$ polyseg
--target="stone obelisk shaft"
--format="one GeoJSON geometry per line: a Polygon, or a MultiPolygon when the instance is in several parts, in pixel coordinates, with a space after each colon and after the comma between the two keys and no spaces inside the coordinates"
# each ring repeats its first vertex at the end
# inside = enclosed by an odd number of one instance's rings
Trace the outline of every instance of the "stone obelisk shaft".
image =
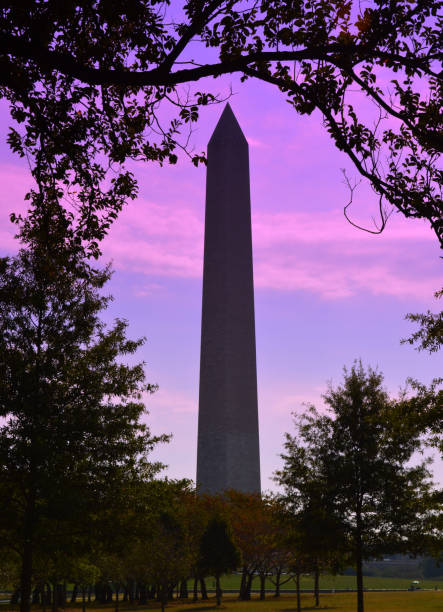
{"type": "Polygon", "coordinates": [[[227,104],[208,144],[202,318],[197,471],[197,484],[199,492],[218,493],[230,488],[245,492],[260,492],[260,476],[254,304],[252,254],[248,144],[229,105],[227,104]]]}

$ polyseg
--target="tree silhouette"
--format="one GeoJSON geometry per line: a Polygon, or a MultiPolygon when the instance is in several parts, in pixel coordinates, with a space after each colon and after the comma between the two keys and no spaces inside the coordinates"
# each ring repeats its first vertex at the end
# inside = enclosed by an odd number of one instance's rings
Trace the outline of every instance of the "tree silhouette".
{"type": "Polygon", "coordinates": [[[154,390],[145,380],[143,364],[125,365],[120,358],[134,354],[143,341],[126,339],[127,322],[119,320],[107,329],[99,317],[111,298],[102,296],[101,289],[110,276],[110,269],[94,270],[61,243],[53,255],[36,246],[20,251],[15,258],[0,259],[0,416],[4,418],[0,431],[0,532],[2,543],[19,554],[21,561],[21,612],[28,612],[34,562],[38,556],[51,559],[63,544],[70,556],[84,552],[99,534],[102,510],[106,508],[108,512],[118,503],[125,484],[151,478],[159,468],[148,462],[148,454],[155,444],[168,438],[151,436],[149,428],[139,420],[146,410],[141,396],[154,390]]]}
{"type": "Polygon", "coordinates": [[[237,569],[241,561],[240,553],[234,543],[232,537],[227,521],[220,517],[213,517],[209,522],[201,538],[200,545],[200,564],[205,569],[205,573],[215,577],[216,585],[216,596],[217,606],[220,606],[221,602],[222,592],[220,584],[220,579],[221,575],[237,569]]]}
{"type": "MultiPolygon", "coordinates": [[[[68,225],[90,254],[98,255],[99,243],[121,210],[126,199],[136,197],[137,185],[133,175],[123,164],[132,159],[176,164],[178,151],[187,151],[196,165],[205,157],[189,151],[188,128],[197,121],[202,107],[221,100],[212,93],[212,81],[203,81],[193,89],[182,90],[181,85],[199,82],[202,78],[238,73],[242,81],[259,80],[274,86],[299,115],[309,115],[316,111],[337,148],[346,154],[360,175],[369,182],[379,197],[380,222],[367,230],[377,233],[384,228],[389,213],[385,201],[407,217],[426,218],[443,246],[442,177],[437,158],[443,149],[441,67],[441,0],[376,0],[364,10],[356,0],[296,0],[290,3],[274,1],[188,0],[181,5],[167,1],[130,0],[124,3],[95,0],[61,3],[32,1],[26,3],[4,2],[0,14],[0,94],[8,101],[15,124],[7,139],[12,149],[29,160],[36,186],[28,196],[36,210],[50,202],[74,212],[68,225]],[[363,98],[370,101],[376,114],[370,117],[359,111],[363,98]]],[[[355,184],[346,176],[352,200],[355,184]]]]}
{"type": "Polygon", "coordinates": [[[297,471],[300,456],[305,453],[309,461],[306,470],[315,470],[318,485],[323,489],[320,508],[335,522],[340,521],[339,529],[347,541],[357,570],[358,612],[363,612],[363,582],[362,565],[364,559],[388,553],[401,552],[417,553],[431,534],[434,513],[432,504],[439,501],[433,498],[426,461],[411,467],[409,462],[414,452],[421,447],[419,430],[399,421],[396,404],[388,396],[382,385],[383,379],[381,374],[369,368],[366,372],[360,362],[348,370],[344,369],[344,383],[336,388],[330,387],[323,398],[330,409],[330,414],[321,414],[313,407],[296,422],[296,436],[286,435],[284,466],[279,475],[280,481],[284,486],[289,499],[303,499],[306,493],[305,476],[297,471]]]}

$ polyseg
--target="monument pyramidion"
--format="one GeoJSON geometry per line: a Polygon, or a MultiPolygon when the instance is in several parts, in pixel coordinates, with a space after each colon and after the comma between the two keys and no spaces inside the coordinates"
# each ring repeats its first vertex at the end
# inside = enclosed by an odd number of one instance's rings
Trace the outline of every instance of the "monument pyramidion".
{"type": "Polygon", "coordinates": [[[197,464],[197,488],[199,492],[213,494],[232,489],[248,493],[260,493],[260,474],[254,304],[248,143],[229,104],[227,104],[208,144],[205,225],[200,377],[197,464]]]}

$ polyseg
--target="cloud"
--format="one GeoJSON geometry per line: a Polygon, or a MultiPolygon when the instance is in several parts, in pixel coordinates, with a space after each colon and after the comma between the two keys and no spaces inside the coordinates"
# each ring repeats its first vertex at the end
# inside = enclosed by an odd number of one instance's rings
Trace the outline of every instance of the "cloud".
{"type": "Polygon", "coordinates": [[[164,412],[170,414],[198,414],[198,404],[197,400],[184,392],[168,390],[169,389],[160,387],[153,395],[147,396],[145,400],[149,411],[153,411],[157,413],[164,412]]]}
{"type": "Polygon", "coordinates": [[[380,238],[352,227],[345,219],[342,210],[334,210],[322,212],[260,212],[253,215],[253,228],[255,241],[260,248],[271,247],[284,243],[307,243],[330,244],[340,242],[346,242],[355,250],[357,242],[360,252],[366,244],[373,246],[378,241],[377,248],[398,241],[410,240],[431,242],[434,238],[432,232],[423,222],[407,222],[398,217],[394,217],[388,224],[384,233],[380,238]]]}
{"type": "MultiPolygon", "coordinates": [[[[257,289],[285,291],[305,291],[319,295],[325,299],[345,299],[362,292],[368,292],[374,295],[428,297],[441,285],[441,277],[435,273],[435,238],[427,225],[417,220],[409,221],[398,215],[392,216],[384,233],[380,236],[373,236],[352,227],[345,221],[341,210],[303,211],[262,210],[253,210],[254,281],[257,289]]],[[[146,276],[146,282],[136,290],[139,297],[150,295],[161,288],[160,278],[201,278],[203,265],[203,245],[204,229],[203,208],[190,205],[185,192],[180,200],[176,195],[174,201],[156,202],[141,198],[126,207],[103,244],[104,260],[112,259],[116,269],[125,270],[146,276]]],[[[29,176],[26,170],[12,165],[2,165],[0,169],[0,203],[4,215],[0,228],[0,247],[4,253],[14,251],[19,244],[13,238],[16,229],[8,220],[8,213],[27,209],[23,197],[29,187],[29,176]]]]}
{"type": "Polygon", "coordinates": [[[161,292],[164,288],[163,284],[157,283],[144,283],[141,286],[137,284],[136,288],[134,288],[133,293],[136,297],[149,297],[155,293],[161,292]]]}
{"type": "MultiPolygon", "coordinates": [[[[393,218],[382,236],[377,237],[355,229],[345,221],[341,211],[315,212],[317,213],[256,211],[253,215],[254,274],[256,289],[314,292],[327,299],[343,299],[364,291],[377,295],[429,297],[441,281],[425,266],[428,259],[425,255],[418,258],[413,253],[434,246],[432,232],[421,222],[409,223],[398,216],[393,218]]],[[[144,200],[139,200],[123,212],[105,245],[105,256],[113,258],[115,267],[157,277],[201,278],[202,268],[204,222],[201,214],[179,202],[172,205],[161,205],[144,200]]]]}
{"type": "Polygon", "coordinates": [[[292,389],[270,388],[268,387],[262,395],[259,392],[259,402],[260,406],[270,406],[272,410],[260,410],[260,416],[263,421],[271,421],[278,415],[286,416],[306,411],[307,406],[313,405],[325,413],[326,405],[323,400],[322,395],[326,389],[326,385],[319,387],[314,385],[310,388],[300,388],[300,381],[297,381],[292,389]],[[295,392],[294,388],[297,388],[297,392],[295,392]]]}

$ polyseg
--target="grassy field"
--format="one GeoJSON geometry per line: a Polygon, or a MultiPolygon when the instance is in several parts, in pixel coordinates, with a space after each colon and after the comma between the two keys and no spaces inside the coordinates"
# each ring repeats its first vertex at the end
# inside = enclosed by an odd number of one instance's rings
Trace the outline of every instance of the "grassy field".
{"type": "MultiPolygon", "coordinates": [[[[365,612],[443,612],[443,592],[438,592],[369,593],[365,594],[365,612]]],[[[225,597],[222,603],[221,609],[231,612],[296,612],[295,596],[290,596],[283,596],[276,601],[269,597],[264,601],[260,601],[255,598],[249,602],[240,602],[232,597],[225,597]]],[[[327,594],[320,596],[320,608],[315,608],[312,595],[302,595],[302,610],[306,611],[323,610],[328,610],[332,612],[356,612],[356,594],[327,594]]],[[[208,612],[216,609],[214,598],[210,597],[209,601],[194,603],[171,602],[167,608],[172,612],[208,612]]],[[[160,608],[158,604],[152,603],[148,606],[130,606],[120,603],[120,612],[146,612],[160,608]]],[[[113,607],[92,605],[87,607],[87,612],[112,612],[113,607]]],[[[65,607],[64,612],[80,612],[79,604],[75,607],[71,606],[65,607]]],[[[2,606],[2,612],[13,612],[9,606],[2,606]]],[[[35,612],[42,609],[39,607],[34,607],[35,612]]]]}
{"type": "MultiPolygon", "coordinates": [[[[411,579],[378,577],[364,577],[364,586],[368,589],[408,589],[411,583],[411,579]]],[[[320,577],[320,589],[356,589],[356,580],[355,576],[339,576],[325,575],[320,577]]],[[[240,576],[234,574],[222,577],[222,588],[227,589],[238,589],[240,582],[240,576]]],[[[438,589],[443,590],[443,579],[422,580],[419,578],[421,587],[427,589],[433,589],[437,586],[438,589]]],[[[313,578],[309,576],[301,577],[301,589],[313,589],[313,578]]],[[[292,589],[296,586],[293,581],[289,581],[280,588],[285,589],[292,589]]],[[[253,582],[253,588],[259,589],[259,581],[256,577],[253,582]]],[[[267,581],[266,588],[272,590],[274,586],[271,581],[267,581]]],[[[213,581],[208,578],[207,583],[208,588],[211,588],[213,581]]]]}
{"type": "MultiPolygon", "coordinates": [[[[410,612],[443,611],[443,592],[422,593],[416,592],[408,592],[406,593],[370,593],[365,595],[366,612],[410,612]]],[[[282,596],[277,602],[270,597],[264,601],[254,599],[250,602],[239,602],[234,599],[224,598],[223,607],[230,612],[296,612],[296,599],[292,596],[282,596]]],[[[302,595],[302,610],[328,610],[336,612],[356,612],[356,594],[325,594],[320,597],[320,608],[315,608],[312,595],[302,595]]],[[[198,605],[193,604],[173,606],[174,612],[184,612],[194,610],[214,610],[215,606],[202,603],[198,605]]]]}

